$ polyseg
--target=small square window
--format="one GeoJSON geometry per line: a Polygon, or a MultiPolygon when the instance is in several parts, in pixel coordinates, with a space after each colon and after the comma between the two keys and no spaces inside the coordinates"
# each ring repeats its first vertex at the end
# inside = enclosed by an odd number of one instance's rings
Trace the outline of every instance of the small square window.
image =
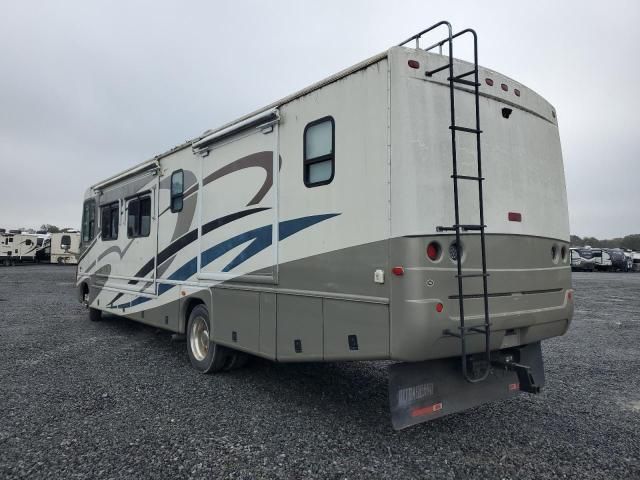
{"type": "Polygon", "coordinates": [[[304,159],[304,182],[307,187],[312,187],[329,184],[333,180],[335,167],[335,124],[332,117],[325,117],[308,124],[305,128],[304,133],[304,159]]]}

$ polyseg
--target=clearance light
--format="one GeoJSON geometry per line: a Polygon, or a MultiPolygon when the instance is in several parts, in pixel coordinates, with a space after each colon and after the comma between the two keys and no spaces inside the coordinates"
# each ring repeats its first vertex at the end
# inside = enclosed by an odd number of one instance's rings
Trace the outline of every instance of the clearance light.
{"type": "Polygon", "coordinates": [[[491,78],[486,78],[485,81],[488,86],[493,86],[494,82],[491,78]]]}
{"type": "Polygon", "coordinates": [[[502,83],[501,85],[501,89],[504,91],[508,91],[508,86],[506,84],[502,83]]]}
{"type": "Polygon", "coordinates": [[[404,268],[401,266],[397,266],[392,268],[392,273],[397,276],[401,276],[404,275],[404,268]]]}
{"type": "Polygon", "coordinates": [[[443,311],[443,307],[444,308],[442,303],[437,303],[436,306],[436,310],[439,314],[440,313],[443,311]]]}
{"type": "Polygon", "coordinates": [[[522,214],[518,212],[508,212],[508,220],[510,221],[517,222],[521,222],[522,220],[522,214]]]}
{"type": "Polygon", "coordinates": [[[521,93],[519,89],[514,89],[514,92],[517,97],[520,97],[521,93]]]}
{"type": "Polygon", "coordinates": [[[432,261],[436,261],[439,258],[441,250],[439,243],[435,242],[431,242],[427,247],[426,253],[428,258],[432,261]]]}
{"type": "Polygon", "coordinates": [[[420,68],[420,65],[418,61],[414,60],[409,60],[408,62],[408,66],[414,69],[416,69],[420,68]]]}

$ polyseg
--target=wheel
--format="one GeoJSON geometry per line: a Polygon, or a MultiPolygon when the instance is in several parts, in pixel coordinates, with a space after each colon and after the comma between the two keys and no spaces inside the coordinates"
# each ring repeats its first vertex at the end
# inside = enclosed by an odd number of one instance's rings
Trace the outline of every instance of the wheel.
{"type": "Polygon", "coordinates": [[[204,305],[197,305],[192,311],[189,317],[187,328],[187,350],[190,361],[193,367],[202,373],[206,373],[217,372],[223,369],[228,360],[229,352],[225,347],[218,345],[211,340],[212,332],[210,318],[207,310],[204,305]]]}
{"type": "Polygon", "coordinates": [[[60,265],[64,263],[64,259],[62,257],[58,257],[57,259],[57,263],[60,265]]]}
{"type": "Polygon", "coordinates": [[[89,319],[94,322],[100,321],[102,312],[101,310],[93,308],[89,308],[89,319]]]}

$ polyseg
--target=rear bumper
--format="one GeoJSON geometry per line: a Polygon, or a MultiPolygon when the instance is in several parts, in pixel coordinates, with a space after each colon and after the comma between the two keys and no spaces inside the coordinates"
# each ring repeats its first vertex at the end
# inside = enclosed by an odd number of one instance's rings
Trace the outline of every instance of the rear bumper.
{"type": "MultiPolygon", "coordinates": [[[[571,285],[571,269],[567,258],[552,262],[549,253],[553,245],[566,246],[557,240],[533,237],[493,236],[487,236],[489,319],[491,326],[491,349],[496,350],[524,345],[564,334],[568,329],[574,310],[571,285]]],[[[461,339],[445,334],[446,331],[458,332],[460,325],[459,299],[455,263],[447,256],[448,239],[441,237],[398,238],[400,256],[405,255],[394,264],[407,265],[404,276],[392,279],[390,357],[395,360],[414,362],[459,356],[461,352],[461,339]],[[445,247],[441,260],[429,264],[424,255],[426,245],[435,238],[445,247]],[[442,311],[438,313],[436,306],[442,303],[442,311]]],[[[482,282],[481,278],[470,278],[464,282],[464,317],[466,327],[484,324],[484,305],[482,282]]],[[[479,238],[467,236],[464,241],[467,252],[463,262],[465,272],[481,272],[480,263],[473,253],[480,249],[474,244],[479,238]]],[[[476,353],[484,350],[484,334],[471,333],[466,336],[467,353],[476,353]]]]}

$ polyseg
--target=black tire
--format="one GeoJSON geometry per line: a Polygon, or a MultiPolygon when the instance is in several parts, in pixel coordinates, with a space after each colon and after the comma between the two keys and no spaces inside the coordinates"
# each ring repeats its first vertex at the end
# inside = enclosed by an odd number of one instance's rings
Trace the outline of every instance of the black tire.
{"type": "Polygon", "coordinates": [[[89,309],[89,319],[94,322],[100,321],[102,318],[102,311],[98,309],[90,308],[89,309]]]}
{"type": "Polygon", "coordinates": [[[189,317],[186,334],[188,356],[193,367],[201,373],[208,373],[217,372],[223,370],[228,360],[229,352],[226,348],[211,341],[212,333],[212,329],[210,319],[207,308],[201,304],[193,309],[189,317]]]}

